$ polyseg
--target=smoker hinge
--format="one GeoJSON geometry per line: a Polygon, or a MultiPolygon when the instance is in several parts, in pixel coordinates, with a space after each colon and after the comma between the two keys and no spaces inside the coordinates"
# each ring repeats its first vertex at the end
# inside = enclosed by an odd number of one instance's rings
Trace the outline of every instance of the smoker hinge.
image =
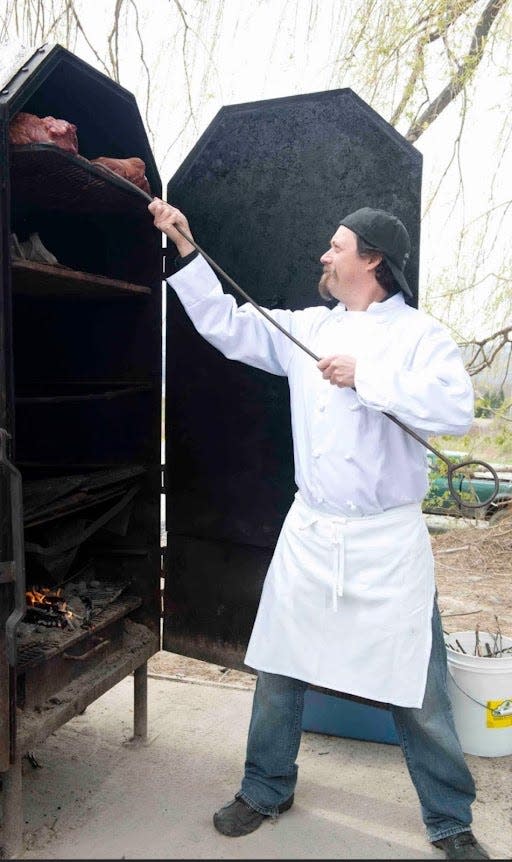
{"type": "Polygon", "coordinates": [[[166,276],[166,270],[167,252],[167,248],[162,246],[161,251],[161,267],[162,277],[165,278],[166,276]]]}
{"type": "Polygon", "coordinates": [[[167,492],[167,476],[166,465],[162,463],[161,468],[161,493],[164,494],[167,492]]]}

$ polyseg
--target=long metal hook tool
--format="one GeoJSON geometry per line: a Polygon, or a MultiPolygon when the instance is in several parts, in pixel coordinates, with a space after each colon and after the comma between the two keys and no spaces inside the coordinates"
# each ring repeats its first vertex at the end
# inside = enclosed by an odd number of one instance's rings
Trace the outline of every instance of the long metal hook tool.
{"type": "MultiPolygon", "coordinates": [[[[450,493],[459,506],[472,510],[489,506],[499,492],[499,478],[493,466],[482,460],[466,460],[458,462],[453,462],[395,416],[385,411],[379,411],[436,456],[447,466],[447,480],[450,493]],[[475,467],[480,470],[488,471],[493,479],[494,487],[490,496],[483,502],[470,502],[462,497],[469,492],[461,487],[466,474],[459,475],[461,489],[459,492],[454,486],[454,481],[458,478],[454,474],[462,468],[468,468],[465,473],[475,473],[475,467]]],[[[175,228],[205,259],[216,272],[224,279],[256,309],[267,320],[313,359],[317,362],[322,359],[292,335],[283,327],[230,277],[195,241],[192,237],[175,224],[175,228]]],[[[150,202],[154,199],[147,195],[150,202]]]]}

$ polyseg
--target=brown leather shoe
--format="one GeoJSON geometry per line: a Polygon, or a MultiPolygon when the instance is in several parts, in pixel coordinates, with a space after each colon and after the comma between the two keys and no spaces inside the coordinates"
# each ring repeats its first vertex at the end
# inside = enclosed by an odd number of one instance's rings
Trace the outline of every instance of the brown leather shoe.
{"type": "Polygon", "coordinates": [[[432,842],[434,846],[442,849],[445,853],[447,859],[490,859],[490,857],[478,842],[471,831],[464,831],[432,842]]]}
{"type": "MultiPolygon", "coordinates": [[[[264,815],[258,812],[249,805],[241,798],[236,798],[221,808],[213,817],[214,826],[221,834],[231,837],[239,837],[249,834],[257,829],[265,819],[271,815],[264,815]]],[[[294,798],[294,794],[277,808],[280,814],[290,809],[293,804],[294,798]]]]}

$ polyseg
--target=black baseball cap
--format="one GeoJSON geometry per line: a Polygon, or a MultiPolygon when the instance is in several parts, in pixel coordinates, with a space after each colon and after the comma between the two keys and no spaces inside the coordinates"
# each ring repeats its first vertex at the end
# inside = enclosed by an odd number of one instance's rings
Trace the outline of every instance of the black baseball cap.
{"type": "Polygon", "coordinates": [[[367,243],[383,254],[384,259],[388,265],[396,282],[402,291],[409,296],[413,296],[405,278],[403,271],[409,257],[411,248],[409,235],[403,223],[395,216],[383,210],[364,207],[346,216],[340,223],[359,236],[367,243]]]}

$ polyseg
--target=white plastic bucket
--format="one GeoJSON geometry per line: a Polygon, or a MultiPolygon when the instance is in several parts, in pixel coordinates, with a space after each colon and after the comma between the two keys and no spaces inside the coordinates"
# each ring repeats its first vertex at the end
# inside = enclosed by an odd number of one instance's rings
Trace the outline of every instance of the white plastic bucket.
{"type": "MultiPolygon", "coordinates": [[[[508,755],[512,754],[512,651],[501,656],[482,657],[474,655],[476,638],[474,630],[445,634],[448,664],[448,691],[451,699],[455,725],[464,753],[488,757],[508,755]],[[455,645],[456,638],[467,653],[457,652],[448,645],[455,645]]],[[[479,636],[480,644],[485,649],[486,640],[493,651],[495,635],[480,631],[479,636]]],[[[512,647],[512,639],[502,636],[502,649],[512,647]]]]}

